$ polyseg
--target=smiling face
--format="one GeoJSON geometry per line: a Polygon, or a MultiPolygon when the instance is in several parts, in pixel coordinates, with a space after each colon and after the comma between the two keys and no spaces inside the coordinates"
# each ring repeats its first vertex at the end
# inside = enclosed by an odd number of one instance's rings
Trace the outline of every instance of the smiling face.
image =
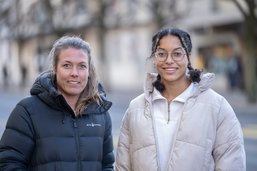
{"type": "Polygon", "coordinates": [[[171,54],[175,55],[177,51],[181,52],[181,50],[183,50],[181,42],[179,38],[175,36],[169,35],[162,37],[159,42],[159,46],[158,46],[156,51],[160,50],[161,51],[165,51],[169,53],[169,55],[165,61],[161,61],[156,57],[154,57],[154,63],[156,67],[157,71],[160,75],[163,83],[165,84],[176,83],[181,83],[186,81],[186,74],[188,62],[188,60],[185,53],[184,57],[180,60],[178,61],[174,61],[171,56],[171,54]]]}
{"type": "Polygon", "coordinates": [[[89,71],[89,59],[88,54],[84,51],[80,49],[72,48],[62,49],[58,57],[58,60],[54,70],[55,70],[57,84],[57,88],[60,93],[64,96],[66,100],[73,98],[78,99],[80,95],[86,86],[88,81],[89,71]]]}

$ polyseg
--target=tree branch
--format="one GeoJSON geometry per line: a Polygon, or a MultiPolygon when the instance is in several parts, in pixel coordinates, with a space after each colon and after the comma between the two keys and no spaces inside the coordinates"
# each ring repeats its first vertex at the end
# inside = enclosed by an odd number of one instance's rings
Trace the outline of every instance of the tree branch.
{"type": "Polygon", "coordinates": [[[256,7],[257,4],[255,0],[246,0],[249,11],[249,16],[253,18],[254,22],[257,22],[257,17],[255,11],[255,10],[257,6],[256,7]]]}
{"type": "MultiPolygon", "coordinates": [[[[244,10],[240,3],[236,0],[232,0],[232,1],[240,11],[246,19],[247,15],[248,16],[247,12],[244,10]]],[[[248,3],[247,2],[247,4],[248,4],[248,3]]]]}

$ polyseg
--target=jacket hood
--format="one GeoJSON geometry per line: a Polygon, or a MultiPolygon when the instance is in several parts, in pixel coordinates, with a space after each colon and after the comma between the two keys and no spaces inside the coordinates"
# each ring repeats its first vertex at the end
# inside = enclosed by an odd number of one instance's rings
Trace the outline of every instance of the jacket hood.
{"type": "Polygon", "coordinates": [[[30,92],[31,95],[38,95],[43,93],[48,94],[55,97],[59,95],[59,94],[56,88],[54,83],[54,79],[53,72],[51,71],[45,71],[38,76],[33,84],[31,89],[30,92]]]}
{"type": "MultiPolygon", "coordinates": [[[[33,84],[31,89],[30,92],[31,95],[35,95],[39,97],[40,99],[53,108],[63,111],[64,110],[71,110],[71,109],[64,98],[61,93],[59,93],[56,87],[55,81],[54,79],[54,75],[52,71],[45,71],[38,76],[33,84]]],[[[102,101],[101,100],[100,106],[96,103],[89,104],[89,105],[83,113],[88,113],[92,114],[101,113],[108,111],[112,104],[111,102],[106,99],[106,95],[104,90],[101,84],[98,84],[98,88],[102,101]]]]}
{"type": "MultiPolygon", "coordinates": [[[[213,73],[206,73],[201,75],[201,79],[199,83],[193,83],[196,85],[197,89],[193,95],[193,96],[197,96],[200,93],[207,90],[207,89],[211,88],[213,82],[215,78],[215,74],[213,73]]],[[[144,91],[147,99],[153,91],[154,89],[153,82],[156,81],[158,73],[148,73],[147,74],[144,87],[144,91]]]]}
{"type": "Polygon", "coordinates": [[[57,107],[58,109],[58,105],[55,105],[59,102],[57,100],[61,95],[62,94],[58,93],[56,86],[55,88],[53,72],[51,71],[45,71],[38,76],[33,84],[31,89],[30,92],[31,95],[35,95],[37,96],[43,101],[51,106],[55,108],[57,107]]]}

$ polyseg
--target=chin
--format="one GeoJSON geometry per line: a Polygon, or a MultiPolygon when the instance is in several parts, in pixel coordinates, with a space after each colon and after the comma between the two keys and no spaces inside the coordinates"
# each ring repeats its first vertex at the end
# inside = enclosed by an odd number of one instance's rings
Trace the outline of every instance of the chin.
{"type": "Polygon", "coordinates": [[[84,91],[80,90],[76,89],[78,90],[68,90],[67,93],[73,96],[75,96],[79,95],[84,91]]]}
{"type": "Polygon", "coordinates": [[[177,79],[177,77],[172,76],[168,75],[170,76],[166,76],[162,77],[164,78],[164,80],[171,82],[172,81],[176,81],[177,79]]]}

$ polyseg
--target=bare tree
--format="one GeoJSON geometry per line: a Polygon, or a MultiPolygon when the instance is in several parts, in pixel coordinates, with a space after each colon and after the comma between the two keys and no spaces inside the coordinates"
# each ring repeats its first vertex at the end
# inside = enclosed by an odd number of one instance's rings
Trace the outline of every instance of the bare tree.
{"type": "Polygon", "coordinates": [[[158,28],[162,27],[166,25],[172,21],[179,19],[181,16],[181,15],[178,11],[176,7],[177,7],[177,1],[175,0],[150,0],[146,2],[148,3],[147,4],[149,8],[149,9],[153,14],[154,20],[157,25],[158,28]]]}
{"type": "Polygon", "coordinates": [[[100,53],[100,58],[102,73],[106,73],[105,74],[101,79],[106,89],[109,89],[110,85],[108,75],[109,77],[109,69],[107,63],[106,65],[107,60],[106,59],[105,42],[105,38],[107,30],[105,23],[105,17],[108,4],[105,0],[97,0],[97,1],[99,8],[97,13],[93,16],[94,18],[95,23],[93,23],[97,26],[98,30],[98,34],[97,36],[99,45],[100,53]]]}
{"type": "Polygon", "coordinates": [[[123,11],[123,10],[119,8],[114,8],[119,6],[120,5],[121,1],[115,0],[97,0],[98,9],[96,14],[93,15],[94,19],[93,20],[94,26],[95,24],[98,30],[98,36],[97,34],[100,51],[100,58],[102,73],[104,73],[104,77],[103,75],[101,79],[102,80],[106,89],[110,89],[109,67],[106,54],[106,36],[109,29],[118,28],[123,26],[127,24],[127,25],[131,25],[133,22],[133,10],[131,6],[133,6],[135,0],[131,0],[123,1],[122,2],[123,3],[127,5],[126,11],[123,11]],[[130,21],[128,22],[125,21],[130,21]]]}
{"type": "Polygon", "coordinates": [[[245,72],[245,79],[246,91],[248,98],[249,102],[256,102],[257,98],[257,73],[256,75],[257,69],[257,49],[256,51],[257,43],[257,16],[256,12],[257,6],[257,1],[255,0],[243,0],[244,4],[241,3],[237,0],[231,0],[237,7],[242,14],[244,18],[244,26],[243,24],[244,30],[244,38],[245,44],[246,54],[246,60],[244,64],[245,72]],[[246,6],[246,8],[243,7],[246,6]]]}

